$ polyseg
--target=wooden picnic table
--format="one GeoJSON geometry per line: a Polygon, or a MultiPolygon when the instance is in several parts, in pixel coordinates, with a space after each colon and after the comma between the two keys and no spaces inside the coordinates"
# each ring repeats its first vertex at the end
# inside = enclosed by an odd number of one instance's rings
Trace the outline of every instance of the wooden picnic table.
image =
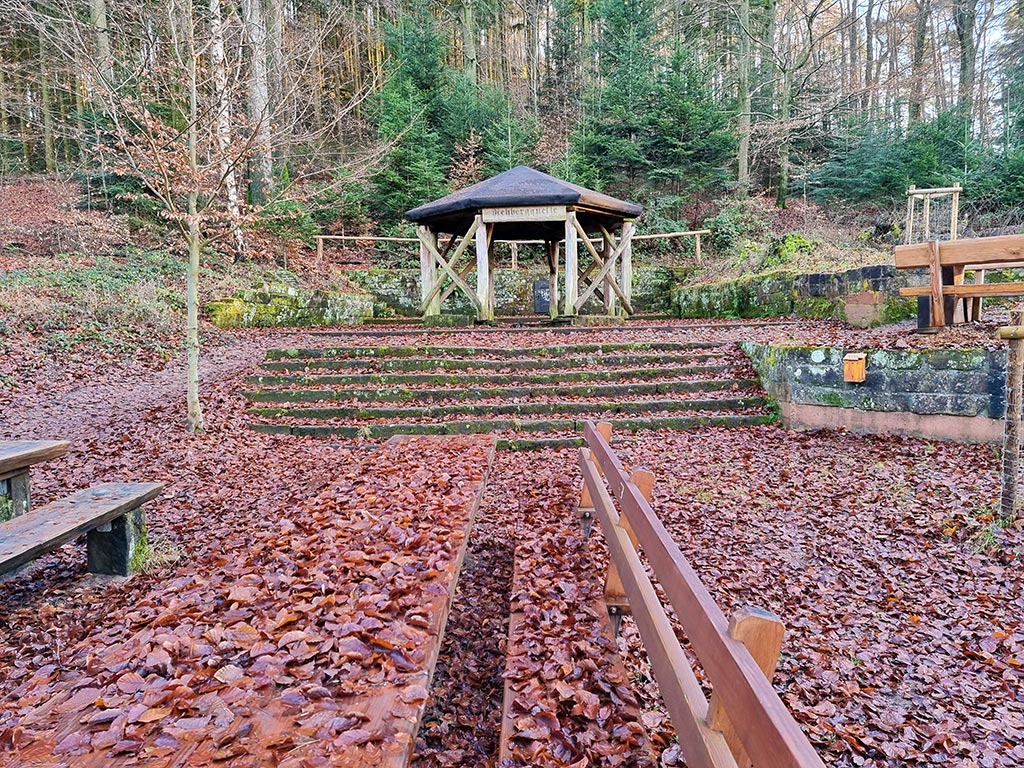
{"type": "Polygon", "coordinates": [[[62,441],[18,441],[0,442],[0,521],[25,514],[30,510],[30,483],[29,472],[32,465],[41,462],[62,457],[67,454],[71,442],[62,441]]]}

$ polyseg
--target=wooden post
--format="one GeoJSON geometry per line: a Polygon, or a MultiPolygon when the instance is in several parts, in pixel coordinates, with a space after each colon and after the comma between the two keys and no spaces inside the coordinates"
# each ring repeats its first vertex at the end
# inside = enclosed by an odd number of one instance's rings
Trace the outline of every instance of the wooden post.
{"type": "MultiPolygon", "coordinates": [[[[605,314],[615,317],[616,312],[616,298],[613,290],[611,286],[615,278],[613,266],[606,275],[603,282],[602,289],[605,314]]],[[[605,262],[612,258],[613,250],[613,246],[608,236],[603,234],[602,255],[605,262]]]]}
{"type": "Polygon", "coordinates": [[[417,228],[421,271],[421,304],[424,316],[435,316],[440,314],[441,308],[441,299],[439,291],[433,291],[438,279],[436,261],[428,244],[437,250],[437,234],[425,226],[421,226],[417,228]]]}
{"type": "MultiPolygon", "coordinates": [[[[322,265],[324,256],[324,245],[322,236],[316,236],[316,242],[317,264],[318,266],[322,265]]],[[[422,256],[422,245],[421,247],[421,258],[422,256]]]]}
{"type": "Polygon", "coordinates": [[[1000,502],[1000,519],[1010,523],[1017,518],[1019,506],[1019,474],[1021,454],[1021,422],[1024,411],[1022,407],[1022,385],[1024,381],[1024,331],[1024,309],[1018,308],[1010,311],[1011,328],[1001,328],[999,334],[1001,338],[1008,338],[1008,351],[1006,389],[1006,408],[1002,454],[1002,482],[1000,502]]]}
{"type": "MultiPolygon", "coordinates": [[[[785,633],[784,626],[779,618],[770,612],[749,606],[745,606],[736,610],[730,619],[729,634],[731,638],[744,644],[759,667],[770,682],[773,678],[785,633]]],[[[753,763],[742,744],[735,726],[722,706],[717,694],[713,693],[709,705],[706,721],[709,727],[722,733],[739,768],[750,768],[753,763]]]]}
{"type": "Polygon", "coordinates": [[[939,243],[932,240],[929,244],[929,266],[931,282],[931,313],[933,326],[945,326],[945,312],[942,288],[942,273],[940,261],[939,243]]]}
{"type": "Polygon", "coordinates": [[[515,241],[510,243],[511,259],[511,270],[518,270],[518,245],[515,241]]]}
{"type": "Polygon", "coordinates": [[[909,244],[913,242],[913,229],[915,205],[916,198],[913,193],[916,188],[913,184],[909,186],[908,195],[908,207],[906,227],[904,239],[904,244],[909,244]]]}
{"type": "Polygon", "coordinates": [[[625,221],[623,224],[621,237],[622,253],[620,258],[621,262],[621,267],[620,288],[627,304],[631,304],[632,296],[632,282],[633,278],[632,259],[632,238],[635,231],[635,224],[631,221],[625,221]]]}
{"type": "Polygon", "coordinates": [[[481,215],[477,215],[476,220],[477,227],[475,235],[476,241],[476,295],[480,305],[477,318],[482,321],[493,320],[493,307],[489,302],[490,267],[489,262],[487,228],[483,224],[481,215]]]}
{"type": "Polygon", "coordinates": [[[956,183],[952,194],[951,217],[950,240],[954,240],[958,239],[959,200],[961,185],[956,183]]]}
{"type": "Polygon", "coordinates": [[[577,314],[576,304],[578,297],[578,252],[577,233],[574,221],[576,216],[575,211],[570,211],[567,215],[565,226],[565,265],[564,269],[565,281],[565,291],[564,314],[569,316],[577,314]]]}
{"type": "MultiPolygon", "coordinates": [[[[629,604],[621,577],[613,561],[609,563],[605,587],[605,601],[608,608],[614,634],[617,636],[623,614],[629,611],[629,604]]],[[[645,469],[637,469],[631,474],[629,481],[636,485],[642,496],[649,502],[652,496],[655,477],[653,473],[645,469]]],[[[634,549],[638,549],[638,541],[633,529],[627,517],[622,515],[619,522],[621,527],[625,530],[634,549]]],[[[611,425],[607,424],[608,433],[605,437],[606,441],[610,439],[611,425]]]]}
{"type": "Polygon", "coordinates": [[[923,208],[922,215],[923,219],[922,236],[924,241],[928,241],[930,238],[930,216],[931,194],[925,194],[923,200],[923,208]]]}
{"type": "Polygon", "coordinates": [[[5,522],[10,519],[28,513],[31,507],[31,494],[30,475],[26,470],[0,480],[0,501],[6,498],[7,504],[0,504],[0,522],[5,522]]]}
{"type": "Polygon", "coordinates": [[[701,234],[699,231],[695,235],[695,258],[697,264],[702,264],[701,234]]]}

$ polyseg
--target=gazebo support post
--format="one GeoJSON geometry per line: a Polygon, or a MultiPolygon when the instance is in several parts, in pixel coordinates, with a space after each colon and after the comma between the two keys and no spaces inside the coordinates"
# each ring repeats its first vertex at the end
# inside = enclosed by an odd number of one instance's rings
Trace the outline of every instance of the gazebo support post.
{"type": "Polygon", "coordinates": [[[549,315],[552,320],[556,319],[558,315],[558,302],[559,298],[558,283],[558,262],[559,258],[558,249],[558,241],[547,240],[545,244],[549,270],[549,315]]]}
{"type": "Polygon", "coordinates": [[[493,306],[490,301],[489,291],[490,279],[490,270],[488,242],[488,228],[483,225],[482,217],[478,214],[476,218],[476,230],[475,234],[476,244],[476,295],[479,306],[477,315],[477,319],[481,321],[489,321],[494,319],[493,306]]]}
{"type": "Polygon", "coordinates": [[[633,221],[624,221],[622,228],[621,239],[620,243],[622,250],[620,257],[620,288],[625,304],[631,305],[633,272],[632,265],[632,239],[635,232],[635,225],[633,221]]]}
{"type": "Polygon", "coordinates": [[[567,215],[565,226],[565,298],[564,313],[569,316],[577,314],[578,284],[578,255],[576,221],[576,211],[569,211],[567,215]]]}
{"type": "Polygon", "coordinates": [[[495,296],[495,285],[497,260],[493,245],[493,240],[495,228],[493,223],[486,225],[486,231],[488,254],[488,277],[487,286],[488,296],[487,305],[490,315],[489,319],[493,320],[495,316],[496,299],[495,296]]]}
{"type": "Polygon", "coordinates": [[[433,245],[433,249],[437,251],[437,235],[427,227],[421,225],[417,230],[417,236],[420,241],[419,246],[421,273],[421,306],[426,305],[423,311],[424,316],[435,316],[440,314],[441,298],[438,292],[432,290],[437,282],[437,263],[428,244],[433,245]]]}
{"type": "MultiPolygon", "coordinates": [[[[614,317],[616,314],[616,298],[612,286],[614,276],[610,270],[603,281],[602,291],[605,314],[614,317]]],[[[602,251],[602,257],[606,262],[613,258],[613,245],[606,231],[602,233],[603,246],[602,251]]]]}

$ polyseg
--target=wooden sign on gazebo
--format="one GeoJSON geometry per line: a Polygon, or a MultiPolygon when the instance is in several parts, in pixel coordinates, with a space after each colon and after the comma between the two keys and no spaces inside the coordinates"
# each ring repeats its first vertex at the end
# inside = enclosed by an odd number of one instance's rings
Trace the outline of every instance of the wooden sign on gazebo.
{"type": "Polygon", "coordinates": [[[631,301],[633,220],[643,212],[642,207],[578,186],[525,166],[520,166],[407,212],[405,218],[419,225],[422,315],[439,315],[443,300],[455,290],[461,290],[474,306],[479,321],[494,320],[494,258],[491,246],[496,241],[538,240],[545,243],[549,269],[550,311],[552,318],[559,314],[558,268],[560,243],[564,243],[564,316],[574,316],[600,288],[607,314],[633,313],[631,301]],[[589,263],[582,271],[577,247],[581,241],[589,255],[589,263]],[[473,242],[476,258],[459,267],[459,261],[473,242]],[[475,265],[476,271],[475,289],[465,281],[475,265]],[[590,238],[600,236],[600,253],[590,238]],[[439,235],[449,236],[442,248],[439,235]]]}

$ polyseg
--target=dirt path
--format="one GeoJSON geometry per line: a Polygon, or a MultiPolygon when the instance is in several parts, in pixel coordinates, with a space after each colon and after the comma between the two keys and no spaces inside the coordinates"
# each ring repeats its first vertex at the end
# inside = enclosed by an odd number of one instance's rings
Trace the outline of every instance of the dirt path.
{"type": "MultiPolygon", "coordinates": [[[[181,357],[159,371],[145,370],[134,373],[127,369],[121,369],[69,389],[53,391],[36,389],[15,394],[10,403],[0,414],[0,434],[10,439],[65,439],[77,441],[116,431],[125,431],[153,408],[165,409],[184,399],[186,376],[185,358],[181,357]]],[[[200,361],[201,392],[218,383],[235,380],[258,364],[269,347],[293,342],[302,335],[275,333],[230,336],[226,345],[205,349],[200,361]]],[[[184,419],[184,406],[180,418],[184,419]]]]}

